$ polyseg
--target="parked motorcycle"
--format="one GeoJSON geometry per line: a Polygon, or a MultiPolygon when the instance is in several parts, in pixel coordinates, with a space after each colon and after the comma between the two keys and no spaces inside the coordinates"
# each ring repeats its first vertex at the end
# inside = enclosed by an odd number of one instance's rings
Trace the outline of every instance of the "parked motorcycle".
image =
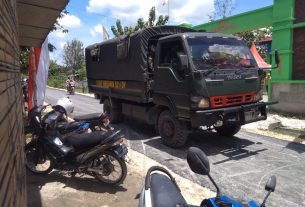
{"type": "MultiPolygon", "coordinates": [[[[35,107],[30,111],[29,116],[30,122],[33,127],[33,133],[34,135],[31,141],[25,146],[26,164],[27,169],[34,173],[41,174],[46,174],[55,169],[67,171],[72,175],[79,173],[84,173],[95,177],[103,183],[114,185],[118,185],[123,182],[127,174],[127,168],[124,159],[128,152],[127,147],[123,143],[124,138],[120,132],[115,130],[101,131],[99,130],[88,133],[75,134],[67,136],[63,138],[57,129],[57,122],[62,120],[63,113],[59,110],[53,110],[42,117],[43,107],[35,107]]],[[[60,106],[65,112],[67,114],[74,110],[68,103],[65,105],[60,106]]]]}
{"type": "MultiPolygon", "coordinates": [[[[139,203],[138,207],[184,207],[189,206],[182,195],[178,186],[175,180],[169,172],[165,168],[158,166],[152,166],[148,171],[145,180],[145,185],[140,195],[139,203]]],[[[267,182],[265,188],[267,194],[264,199],[261,205],[259,205],[254,201],[250,201],[246,204],[244,203],[242,204],[226,196],[221,194],[220,190],[216,183],[210,175],[210,170],[209,161],[206,155],[198,148],[192,147],[188,149],[187,157],[187,161],[192,171],[198,174],[203,175],[207,175],[217,190],[216,197],[205,199],[201,202],[200,207],[246,207],[244,206],[253,207],[266,207],[266,202],[271,192],[274,192],[276,184],[276,176],[271,176],[267,182]]]]}
{"type": "MultiPolygon", "coordinates": [[[[110,123],[109,117],[103,113],[94,113],[83,115],[78,116],[74,116],[73,121],[68,121],[68,117],[64,115],[66,115],[66,110],[61,106],[72,107],[68,109],[72,114],[74,108],[72,103],[69,98],[60,98],[56,104],[49,113],[53,113],[61,118],[57,121],[56,128],[60,134],[65,136],[69,135],[95,131],[99,130],[100,131],[105,131],[114,130],[110,123]]],[[[33,118],[33,113],[36,113],[34,108],[33,110],[30,110],[28,118],[29,125],[25,127],[25,133],[33,133],[33,125],[30,121],[32,115],[33,118]]],[[[45,105],[41,107],[40,111],[44,111],[48,107],[52,105],[45,105]]]]}

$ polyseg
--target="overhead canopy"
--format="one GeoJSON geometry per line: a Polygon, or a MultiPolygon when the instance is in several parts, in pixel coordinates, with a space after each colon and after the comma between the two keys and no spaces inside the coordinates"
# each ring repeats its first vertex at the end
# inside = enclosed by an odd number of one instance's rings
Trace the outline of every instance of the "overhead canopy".
{"type": "Polygon", "coordinates": [[[250,49],[250,50],[254,57],[259,67],[263,68],[267,67],[271,67],[271,65],[267,64],[263,58],[262,58],[258,52],[254,43],[253,43],[250,49]]]}
{"type": "Polygon", "coordinates": [[[68,2],[68,0],[17,0],[17,8],[19,28],[19,46],[29,46],[40,47],[44,41],[50,31],[53,27],[56,20],[59,16],[62,10],[64,9],[68,2]]]}

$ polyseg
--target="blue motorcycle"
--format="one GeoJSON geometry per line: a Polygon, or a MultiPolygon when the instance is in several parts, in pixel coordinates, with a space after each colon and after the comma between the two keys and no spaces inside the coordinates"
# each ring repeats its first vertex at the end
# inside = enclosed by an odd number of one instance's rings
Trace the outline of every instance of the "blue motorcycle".
{"type": "MultiPolygon", "coordinates": [[[[169,172],[165,168],[158,166],[152,166],[148,171],[145,180],[145,185],[140,195],[139,203],[138,207],[185,207],[189,206],[182,195],[178,186],[175,180],[169,172]]],[[[267,194],[264,199],[261,205],[257,204],[256,202],[251,200],[246,204],[242,204],[226,196],[221,194],[220,190],[216,183],[210,175],[210,168],[209,161],[207,157],[203,151],[196,147],[192,147],[188,149],[187,157],[187,161],[191,170],[197,174],[203,175],[207,175],[217,190],[216,197],[205,199],[201,202],[200,207],[265,207],[266,202],[271,192],[274,192],[276,184],[276,176],[271,176],[267,182],[265,188],[267,194]]]]}

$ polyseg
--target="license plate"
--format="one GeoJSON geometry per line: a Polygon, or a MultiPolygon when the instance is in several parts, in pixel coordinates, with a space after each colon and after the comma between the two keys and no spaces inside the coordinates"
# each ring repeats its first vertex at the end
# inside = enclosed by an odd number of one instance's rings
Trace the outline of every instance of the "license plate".
{"type": "Polygon", "coordinates": [[[260,111],[257,109],[251,109],[250,111],[246,111],[244,112],[245,120],[246,122],[251,121],[258,118],[260,115],[260,111]]]}
{"type": "Polygon", "coordinates": [[[115,147],[114,151],[119,157],[123,157],[123,156],[127,155],[128,151],[127,146],[124,144],[119,145],[116,149],[115,147]]]}

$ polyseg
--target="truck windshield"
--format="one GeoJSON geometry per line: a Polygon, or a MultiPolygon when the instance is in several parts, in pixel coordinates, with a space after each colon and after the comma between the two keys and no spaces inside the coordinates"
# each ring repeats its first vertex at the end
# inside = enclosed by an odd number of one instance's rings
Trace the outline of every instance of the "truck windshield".
{"type": "Polygon", "coordinates": [[[206,37],[197,37],[193,38],[188,38],[187,40],[189,47],[192,61],[194,65],[197,70],[225,69],[236,69],[256,67],[257,65],[248,47],[242,41],[235,38],[219,37],[214,37],[210,38],[206,37]]]}

